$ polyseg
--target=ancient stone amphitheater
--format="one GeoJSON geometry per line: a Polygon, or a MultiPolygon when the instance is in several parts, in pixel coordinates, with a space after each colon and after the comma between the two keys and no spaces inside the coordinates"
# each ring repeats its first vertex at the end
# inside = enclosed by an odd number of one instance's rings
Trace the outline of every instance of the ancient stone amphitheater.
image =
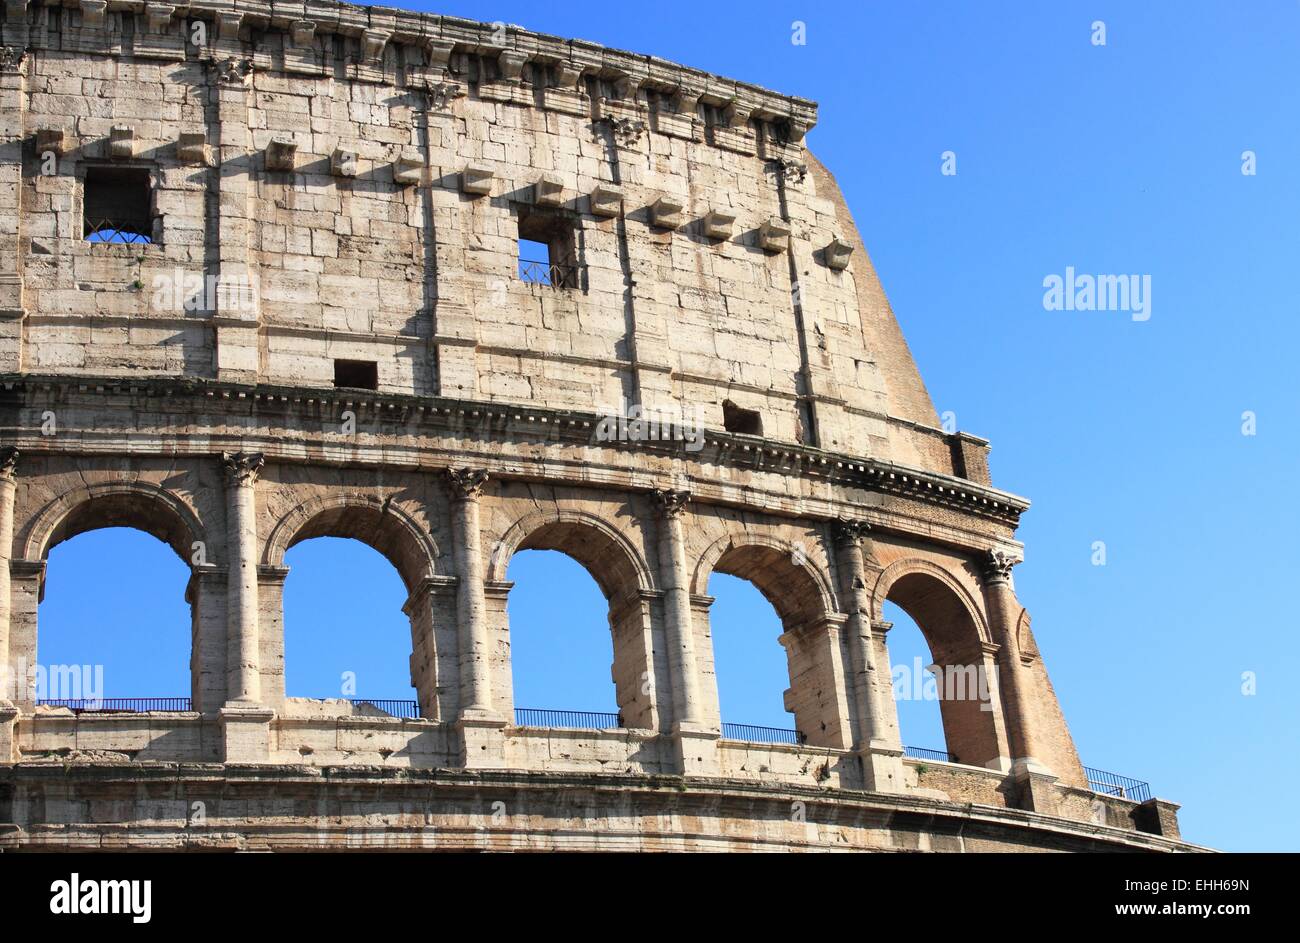
{"type": "Polygon", "coordinates": [[[324,0],[4,0],[0,57],[0,578],[0,848],[780,849],[1181,849],[1173,804],[1093,781],[1080,763],[1011,579],[1024,500],[991,486],[984,439],[943,431],[833,177],[804,147],[815,104],[657,59],[502,26],[324,0]],[[191,569],[192,691],[179,705],[44,706],[35,695],[45,558],[55,544],[103,526],[133,526],[166,541],[191,569]],[[286,549],[325,535],[360,539],[387,556],[405,581],[418,706],[407,712],[285,697],[282,604],[286,549]],[[590,729],[522,723],[513,703],[505,569],[517,549],[562,550],[588,568],[608,599],[618,718],[590,729]],[[706,585],[715,570],[753,581],[780,614],[789,668],[790,743],[735,736],[719,720],[706,585]],[[940,668],[989,680],[981,691],[941,702],[948,754],[917,760],[900,743],[881,606],[889,599],[916,619],[940,668]],[[521,239],[543,256],[520,260],[521,239]]]}

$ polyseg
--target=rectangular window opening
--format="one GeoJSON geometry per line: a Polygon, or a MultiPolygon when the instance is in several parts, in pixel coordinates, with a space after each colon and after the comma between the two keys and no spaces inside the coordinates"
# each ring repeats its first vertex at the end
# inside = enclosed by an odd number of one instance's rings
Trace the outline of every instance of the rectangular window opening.
{"type": "Polygon", "coordinates": [[[377,390],[378,386],[377,363],[370,361],[342,360],[334,360],[334,384],[336,388],[346,388],[372,390],[377,390]]]}
{"type": "Polygon", "coordinates": [[[578,269],[576,263],[575,226],[570,220],[562,216],[538,211],[536,207],[521,207],[519,211],[518,276],[522,281],[559,288],[575,288],[578,283],[578,269]]]}
{"type": "Polygon", "coordinates": [[[90,166],[86,168],[83,183],[83,238],[88,242],[105,243],[148,244],[153,242],[153,207],[152,178],[148,167],[128,167],[90,166]]]}

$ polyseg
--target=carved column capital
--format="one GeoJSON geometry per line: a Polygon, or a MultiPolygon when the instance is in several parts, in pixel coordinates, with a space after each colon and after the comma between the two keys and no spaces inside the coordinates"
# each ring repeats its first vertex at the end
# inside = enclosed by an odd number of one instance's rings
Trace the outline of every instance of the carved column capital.
{"type": "Polygon", "coordinates": [[[691,499],[691,494],[688,490],[656,489],[653,494],[658,504],[660,513],[667,518],[674,518],[679,516],[691,499]]]}
{"type": "Polygon", "coordinates": [[[0,448],[0,480],[7,481],[13,480],[15,476],[17,461],[21,452],[15,447],[7,446],[0,448]]]}
{"type": "Polygon", "coordinates": [[[458,500],[477,500],[481,495],[482,489],[489,477],[489,473],[485,470],[463,467],[463,468],[446,468],[446,477],[453,499],[458,500]]]}
{"type": "Polygon", "coordinates": [[[832,532],[835,543],[843,545],[853,544],[851,545],[861,546],[862,542],[869,537],[871,526],[867,521],[839,518],[832,523],[832,532]]]}
{"type": "Polygon", "coordinates": [[[229,484],[250,486],[254,484],[260,471],[264,464],[264,454],[241,452],[235,453],[225,452],[223,456],[223,463],[227,473],[229,484]]]}
{"type": "Polygon", "coordinates": [[[17,72],[22,70],[26,54],[25,48],[13,45],[0,46],[0,72],[17,72]]]}
{"type": "Polygon", "coordinates": [[[225,85],[246,85],[253,72],[253,64],[251,59],[238,57],[229,57],[215,63],[215,67],[219,82],[225,85]]]}
{"type": "Polygon", "coordinates": [[[1010,578],[1012,569],[1022,561],[1020,558],[1001,550],[989,550],[983,562],[983,568],[986,581],[991,582],[1007,582],[1010,578]]]}

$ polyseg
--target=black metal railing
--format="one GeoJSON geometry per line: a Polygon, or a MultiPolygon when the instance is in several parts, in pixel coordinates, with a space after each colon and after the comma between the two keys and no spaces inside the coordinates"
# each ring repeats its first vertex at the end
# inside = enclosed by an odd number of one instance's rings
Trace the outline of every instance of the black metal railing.
{"type": "Polygon", "coordinates": [[[515,725],[522,727],[605,730],[618,728],[622,726],[621,714],[616,713],[563,710],[515,708],[515,725]]]}
{"type": "Polygon", "coordinates": [[[911,758],[936,761],[941,762],[953,762],[949,753],[945,751],[908,746],[904,746],[904,755],[911,758]]]}
{"type": "Polygon", "coordinates": [[[417,719],[421,716],[418,702],[413,700],[374,699],[354,698],[347,699],[355,706],[369,706],[397,718],[410,719],[417,719]]]}
{"type": "Polygon", "coordinates": [[[736,740],[752,742],[802,745],[806,739],[802,733],[795,729],[778,728],[743,724],[723,723],[721,734],[724,739],[736,740]]]}
{"type": "Polygon", "coordinates": [[[551,263],[546,261],[519,259],[518,264],[519,278],[525,282],[559,288],[571,287],[576,284],[577,267],[571,264],[561,263],[551,263]]]}
{"type": "Polygon", "coordinates": [[[1099,794],[1112,796],[1142,802],[1152,799],[1149,783],[1094,768],[1084,767],[1090,789],[1099,794]]]}
{"type": "Polygon", "coordinates": [[[124,222],[105,219],[96,222],[88,219],[83,224],[84,237],[86,241],[98,243],[133,244],[152,244],[152,237],[144,232],[145,226],[139,222],[124,222]]]}
{"type": "Polygon", "coordinates": [[[36,706],[60,707],[67,708],[76,713],[88,712],[99,713],[119,712],[123,713],[157,711],[184,712],[192,710],[192,700],[188,697],[163,697],[159,698],[115,698],[93,699],[39,699],[35,701],[36,706]]]}

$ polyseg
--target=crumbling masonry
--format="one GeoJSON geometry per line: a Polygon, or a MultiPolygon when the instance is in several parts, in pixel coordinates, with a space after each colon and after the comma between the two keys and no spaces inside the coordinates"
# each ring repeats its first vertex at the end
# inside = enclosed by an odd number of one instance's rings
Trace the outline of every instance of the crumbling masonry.
{"type": "Polygon", "coordinates": [[[1173,805],[1091,792],[1013,584],[1018,519],[1028,502],[991,486],[984,439],[942,429],[834,179],[804,147],[816,105],[642,55],[464,20],[317,0],[3,0],[0,55],[0,667],[19,678],[0,699],[0,848],[879,848],[883,849],[1180,848],[1173,805]],[[108,713],[39,707],[22,673],[37,662],[44,562],[52,546],[93,528],[125,525],[160,537],[191,567],[192,679],[190,710],[108,713]],[[361,539],[388,557],[406,583],[419,718],[285,697],[281,612],[287,548],[323,534],[361,539]],[[606,731],[515,726],[505,570],[516,549],[560,549],[587,567],[608,599],[620,726],[606,731]],[[798,744],[751,743],[720,736],[706,585],[715,570],[753,581],[781,616],[798,744]],[[951,763],[904,758],[888,672],[886,599],[917,620],[939,665],[980,669],[992,680],[988,696],[941,703],[951,763]],[[700,434],[646,439],[636,409],[700,434]],[[546,244],[548,258],[519,261],[519,239],[546,244]]]}

